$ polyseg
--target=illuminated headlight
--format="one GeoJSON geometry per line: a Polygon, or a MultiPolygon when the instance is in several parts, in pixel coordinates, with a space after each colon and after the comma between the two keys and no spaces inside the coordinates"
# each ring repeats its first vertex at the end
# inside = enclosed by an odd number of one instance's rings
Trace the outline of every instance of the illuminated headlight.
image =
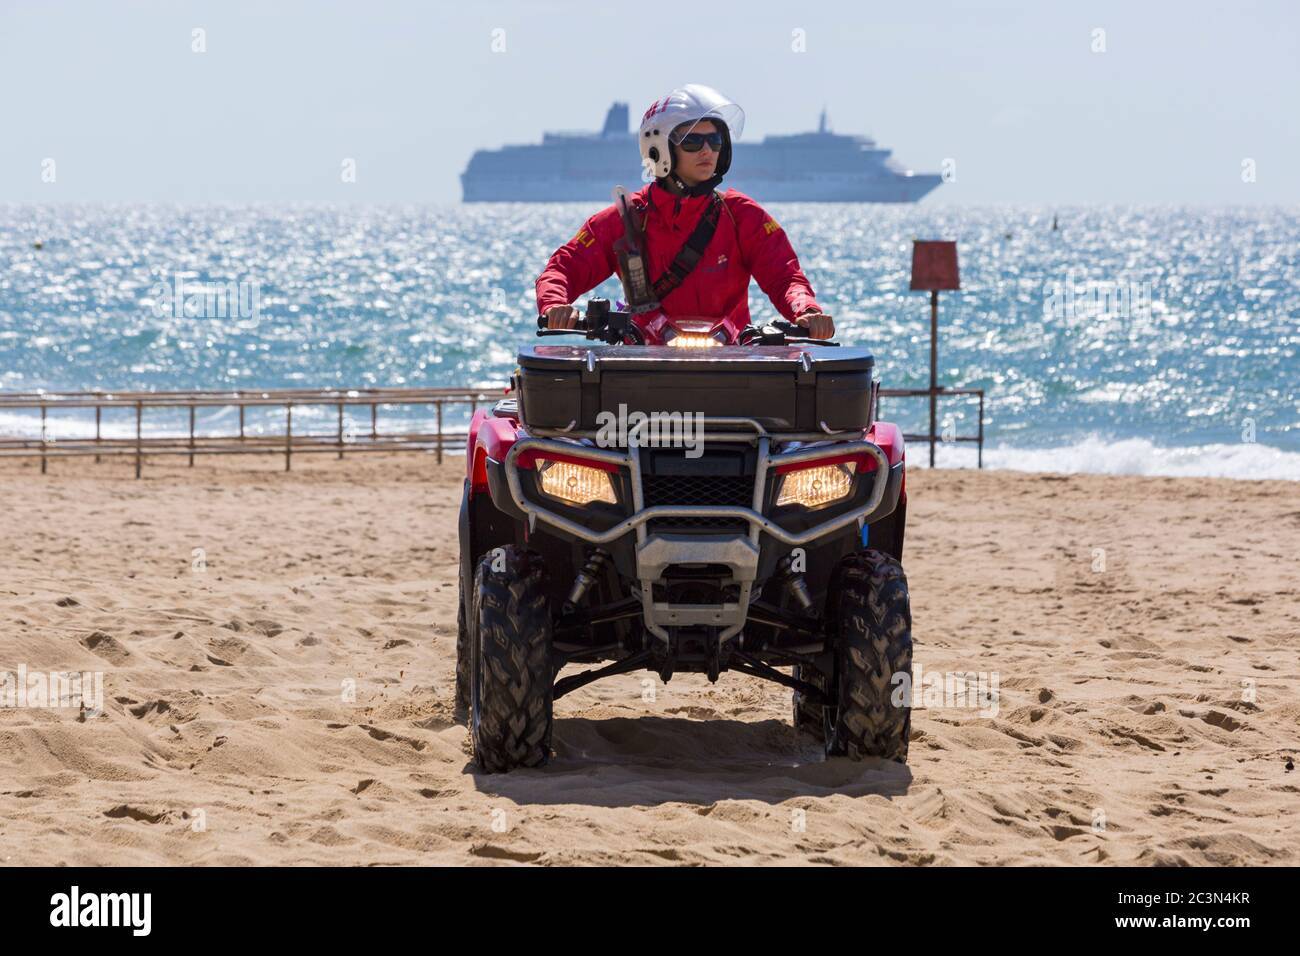
{"type": "Polygon", "coordinates": [[[687,348],[705,348],[722,346],[722,342],[710,335],[689,334],[683,333],[668,339],[667,344],[672,347],[687,348]]]}
{"type": "Polygon", "coordinates": [[[616,497],[608,473],[600,469],[568,462],[544,460],[537,463],[541,489],[547,495],[579,505],[585,505],[593,502],[616,503],[616,497]]]}
{"type": "Polygon", "coordinates": [[[795,504],[813,508],[835,502],[847,497],[852,491],[856,462],[851,461],[796,470],[782,476],[776,502],[777,507],[795,504]]]}

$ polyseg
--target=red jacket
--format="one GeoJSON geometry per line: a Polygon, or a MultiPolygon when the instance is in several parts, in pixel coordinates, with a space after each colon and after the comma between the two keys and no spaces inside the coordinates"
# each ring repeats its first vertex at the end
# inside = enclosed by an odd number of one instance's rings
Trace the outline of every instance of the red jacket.
{"type": "MultiPolygon", "coordinates": [[[[753,199],[731,188],[724,195],[725,208],[720,215],[717,228],[695,269],[661,303],[663,313],[676,317],[729,317],[737,329],[749,325],[748,292],[751,275],[784,317],[790,320],[818,303],[784,231],[753,199]]],[[[588,219],[576,235],[554,253],[536,283],[536,300],[539,314],[553,306],[570,304],[615,273],[618,265],[613,243],[625,233],[622,220],[613,204],[588,219]]],[[[665,272],[692,232],[711,197],[677,197],[653,183],[628,197],[643,217],[647,280],[652,282],[665,272]]]]}

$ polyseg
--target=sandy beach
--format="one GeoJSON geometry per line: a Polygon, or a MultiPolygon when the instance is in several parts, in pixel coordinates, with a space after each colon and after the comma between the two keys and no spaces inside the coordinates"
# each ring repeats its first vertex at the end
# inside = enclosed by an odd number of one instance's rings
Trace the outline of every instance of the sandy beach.
{"type": "Polygon", "coordinates": [[[456,518],[463,462],[412,455],[299,458],[288,475],[275,458],[148,463],[139,482],[126,462],[54,461],[44,477],[35,462],[0,463],[5,545],[0,551],[0,671],[103,671],[105,714],[81,721],[77,708],[0,708],[0,862],[7,864],[967,864],[1294,864],[1300,861],[1300,775],[1291,769],[1300,729],[1300,484],[1283,482],[913,471],[906,552],[915,620],[916,660],[927,672],[995,672],[1001,687],[996,716],[954,706],[916,710],[909,766],[823,760],[818,745],[793,733],[787,690],[740,675],[680,675],[664,686],[647,673],[602,680],[557,702],[554,761],[545,769],[492,777],[474,772],[465,729],[452,721],[456,599],[456,518]]]}

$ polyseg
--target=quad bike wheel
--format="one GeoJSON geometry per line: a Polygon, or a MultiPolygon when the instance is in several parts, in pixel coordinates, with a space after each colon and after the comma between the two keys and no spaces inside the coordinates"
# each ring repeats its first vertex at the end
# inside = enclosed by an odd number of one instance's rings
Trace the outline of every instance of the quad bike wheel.
{"type": "Polygon", "coordinates": [[[477,567],[469,619],[470,663],[470,725],[475,761],[487,773],[507,772],[520,767],[538,767],[546,763],[550,756],[553,716],[551,644],[552,630],[550,610],[544,586],[544,565],[539,555],[507,546],[484,556],[477,567]]]}
{"type": "Polygon", "coordinates": [[[828,604],[836,655],[837,705],[825,743],[827,756],[846,756],[855,761],[870,757],[906,763],[910,731],[912,642],[910,605],[906,577],[900,562],[882,552],[868,549],[845,558],[838,568],[828,604]],[[894,680],[897,674],[907,674],[905,683],[894,680]]]}

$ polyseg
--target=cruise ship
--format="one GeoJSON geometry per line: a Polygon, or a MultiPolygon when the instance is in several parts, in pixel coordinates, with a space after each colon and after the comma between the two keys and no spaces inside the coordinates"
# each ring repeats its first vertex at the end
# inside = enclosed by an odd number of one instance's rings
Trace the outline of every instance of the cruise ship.
{"type": "MultiPolygon", "coordinates": [[[[824,109],[816,132],[768,136],[758,143],[733,142],[733,160],[723,186],[736,188],[764,202],[811,201],[906,203],[917,201],[940,185],[940,174],[912,172],[892,158],[892,151],[880,147],[868,137],[830,132],[824,109]]],[[[499,201],[542,202],[608,200],[614,185],[622,184],[633,190],[642,182],[635,135],[630,130],[628,104],[613,103],[599,132],[546,132],[541,144],[515,145],[475,152],[461,178],[464,202],[499,201]]]]}

